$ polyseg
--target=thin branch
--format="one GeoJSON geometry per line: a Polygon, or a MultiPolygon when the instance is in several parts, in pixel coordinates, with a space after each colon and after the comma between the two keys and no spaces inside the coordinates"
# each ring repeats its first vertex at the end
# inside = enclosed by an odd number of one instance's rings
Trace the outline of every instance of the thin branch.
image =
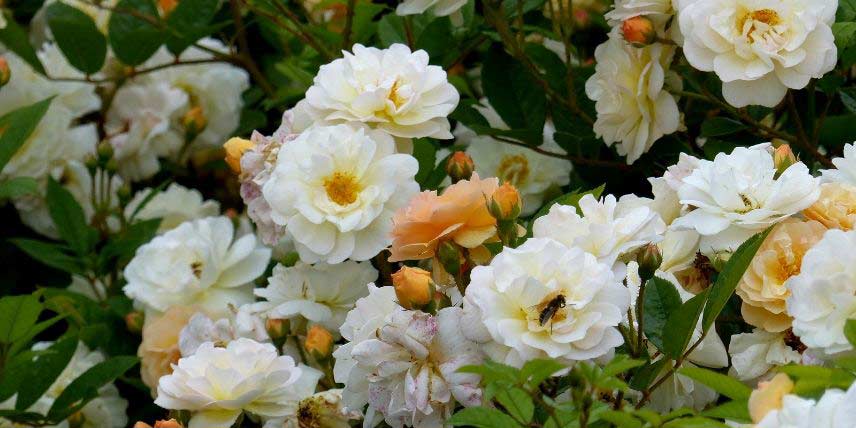
{"type": "Polygon", "coordinates": [[[538,153],[546,156],[568,160],[575,164],[613,168],[625,171],[633,170],[633,167],[624,163],[585,158],[576,156],[549,151],[537,146],[533,146],[525,143],[501,136],[495,135],[491,137],[499,141],[509,144],[527,148],[538,153]]]}
{"type": "Polygon", "coordinates": [[[322,45],[307,31],[303,27],[298,18],[294,13],[278,3],[273,3],[279,12],[285,16],[291,22],[291,26],[280,18],[280,17],[250,3],[250,0],[241,0],[251,11],[271,21],[281,28],[286,30],[299,39],[310,46],[328,61],[333,59],[333,55],[322,45]]]}
{"type": "Polygon", "coordinates": [[[239,48],[237,57],[253,78],[258,83],[260,87],[266,94],[271,95],[275,93],[275,90],[271,84],[264,75],[250,55],[249,44],[246,35],[246,30],[240,8],[239,0],[230,0],[230,4],[232,11],[233,18],[236,28],[238,48],[239,48]]]}
{"type": "Polygon", "coordinates": [[[161,64],[146,68],[133,70],[126,75],[113,78],[109,77],[96,79],[88,76],[82,78],[66,77],[58,77],[46,76],[47,80],[57,81],[80,82],[97,84],[114,82],[119,81],[175,66],[223,62],[232,62],[223,59],[211,58],[209,59],[188,60],[184,61],[177,60],[174,62],[161,64]]]}
{"type": "Polygon", "coordinates": [[[343,32],[343,41],[342,50],[350,50],[351,46],[351,38],[352,34],[356,3],[356,0],[347,0],[347,7],[345,24],[343,32]]]}

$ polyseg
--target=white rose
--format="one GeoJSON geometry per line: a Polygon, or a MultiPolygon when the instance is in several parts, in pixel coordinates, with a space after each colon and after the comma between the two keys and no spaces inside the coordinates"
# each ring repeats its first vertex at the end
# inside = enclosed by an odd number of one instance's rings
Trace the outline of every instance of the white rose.
{"type": "Polygon", "coordinates": [[[845,336],[844,327],[847,320],[856,317],[856,241],[856,231],[845,232],[838,230],[829,230],[803,257],[800,273],[789,278],[784,284],[792,293],[787,299],[787,313],[793,317],[793,331],[809,349],[829,356],[854,349],[845,336]]]}
{"type": "Polygon", "coordinates": [[[158,231],[163,233],[172,229],[187,221],[218,215],[220,211],[219,201],[213,200],[204,200],[202,195],[198,190],[188,188],[176,183],[172,183],[165,190],[160,191],[150,198],[146,204],[141,207],[142,203],[150,196],[153,189],[145,188],[137,192],[125,208],[125,216],[129,218],[136,213],[134,220],[145,220],[157,218],[162,219],[158,231]]]}
{"type": "Polygon", "coordinates": [[[270,258],[270,249],[259,246],[254,235],[245,235],[235,240],[233,223],[227,217],[211,217],[184,223],[139,248],[135,256],[123,272],[128,283],[123,289],[126,294],[147,311],[162,312],[174,305],[188,306],[197,305],[213,316],[228,314],[228,304],[239,305],[252,301],[252,281],[264,272],[270,258]]]}
{"type": "Polygon", "coordinates": [[[767,144],[748,148],[738,147],[730,154],[718,153],[713,161],[699,160],[699,166],[688,176],[684,177],[678,190],[679,201],[691,210],[673,222],[672,226],[679,229],[693,229],[703,236],[701,245],[703,253],[731,252],[737,249],[746,239],[770,226],[795,214],[813,204],[820,195],[819,180],[811,176],[806,166],[802,162],[792,165],[776,179],[776,169],[767,144]]]}
{"type": "Polygon", "coordinates": [[[271,341],[266,329],[264,320],[251,313],[249,305],[246,304],[237,309],[230,307],[230,312],[227,317],[214,320],[210,318],[202,312],[195,313],[181,330],[179,334],[178,344],[181,356],[187,357],[194,354],[203,343],[212,342],[221,347],[232,341],[242,337],[251,339],[257,342],[267,342],[271,341]]]}
{"type": "Polygon", "coordinates": [[[821,170],[822,178],[823,182],[836,182],[856,186],[856,143],[852,143],[844,146],[843,151],[843,157],[832,159],[833,164],[835,165],[836,169],[821,170]]]}
{"type": "Polygon", "coordinates": [[[631,164],[652,147],[655,141],[664,136],[676,132],[680,126],[680,115],[675,97],[665,90],[667,80],[677,82],[678,78],[668,70],[675,51],[674,47],[657,43],[641,48],[632,47],[621,38],[617,31],[613,31],[608,40],[595,49],[596,71],[586,82],[586,95],[596,103],[597,119],[594,125],[595,134],[610,146],[614,143],[621,143],[616,147],[619,154],[627,157],[627,163],[631,164]]]}
{"type": "Polygon", "coordinates": [[[662,238],[667,227],[657,213],[647,206],[635,203],[634,199],[623,197],[618,201],[613,195],[608,195],[599,201],[589,194],[580,199],[578,203],[581,215],[571,206],[557,204],[551,207],[548,213],[535,221],[533,227],[533,236],[537,238],[552,238],[569,247],[578,247],[597,257],[599,262],[612,266],[622,256],[649,243],[658,243],[662,238]]]}
{"type": "Polygon", "coordinates": [[[568,248],[555,240],[543,238],[532,238],[516,249],[506,248],[492,260],[489,266],[479,266],[473,269],[464,304],[466,319],[478,322],[478,326],[467,326],[464,333],[472,339],[484,343],[489,341],[507,348],[506,364],[519,365],[528,360],[547,357],[570,362],[594,359],[607,355],[624,342],[616,327],[623,319],[630,304],[628,291],[614,275],[609,265],[601,263],[592,255],[577,248],[568,248]]]}
{"type": "Polygon", "coordinates": [[[361,263],[347,261],[336,265],[329,265],[322,263],[310,265],[299,262],[293,267],[276,266],[273,271],[273,275],[269,278],[267,287],[254,289],[255,295],[266,300],[252,304],[252,310],[267,318],[282,319],[289,319],[300,316],[311,322],[320,324],[330,332],[337,332],[344,322],[347,314],[354,306],[358,299],[369,294],[365,286],[377,279],[378,273],[370,263],[361,263]]]}
{"type": "Polygon", "coordinates": [[[172,374],[160,377],[156,404],[166,409],[189,410],[193,412],[188,428],[229,428],[244,410],[265,418],[282,417],[296,412],[299,401],[312,393],[321,374],[310,367],[297,367],[291,357],[278,355],[276,348],[270,344],[262,344],[246,338],[239,338],[223,348],[216,347],[210,341],[201,345],[194,355],[180,359],[172,374]]]}
{"type": "Polygon", "coordinates": [[[397,209],[405,205],[420,189],[414,178],[419,165],[413,156],[395,153],[395,144],[392,138],[382,132],[344,125],[311,128],[280,148],[275,169],[261,190],[271,209],[270,217],[275,224],[286,227],[292,237],[302,260],[309,263],[321,261],[334,264],[349,258],[360,261],[367,260],[376,255],[391,243],[392,216],[397,209]]]}
{"type": "Polygon", "coordinates": [[[817,401],[800,397],[796,395],[785,395],[782,399],[780,408],[771,411],[754,427],[763,428],[796,427],[801,428],[849,428],[853,426],[854,418],[854,409],[856,409],[856,383],[845,392],[838,389],[832,389],[825,391],[822,397],[817,401]]]}
{"type": "Polygon", "coordinates": [[[737,108],[752,104],[774,107],[783,99],[788,89],[803,89],[812,78],[819,78],[834,68],[837,60],[837,51],[830,26],[834,21],[838,0],[684,0],[679,2],[678,22],[684,39],[683,51],[690,64],[699,70],[715,72],[723,82],[723,94],[727,102],[737,108]]]}
{"type": "Polygon", "coordinates": [[[314,80],[314,85],[306,91],[307,106],[317,119],[331,123],[362,123],[382,130],[396,137],[407,138],[429,137],[443,139],[451,139],[450,126],[447,116],[456,108],[459,100],[459,93],[447,80],[446,73],[441,67],[429,64],[428,54],[422,50],[413,52],[404,44],[395,44],[384,50],[357,44],[353,46],[353,53],[345,52],[345,57],[322,66],[314,80]]]}

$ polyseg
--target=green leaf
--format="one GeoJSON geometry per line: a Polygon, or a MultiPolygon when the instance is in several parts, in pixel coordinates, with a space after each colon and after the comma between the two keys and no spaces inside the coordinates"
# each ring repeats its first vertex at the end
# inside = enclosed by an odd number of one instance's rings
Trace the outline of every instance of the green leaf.
{"type": "Polygon", "coordinates": [[[742,123],[732,119],[723,117],[714,117],[706,120],[702,123],[701,130],[701,137],[715,137],[733,134],[748,128],[744,125],[742,123]]]}
{"type": "Polygon", "coordinates": [[[76,252],[80,255],[87,255],[95,245],[98,233],[87,224],[86,217],[82,208],[71,193],[56,181],[51,178],[48,182],[47,189],[47,201],[49,212],[61,238],[76,252]]]}
{"type": "Polygon", "coordinates": [[[707,369],[696,367],[683,367],[678,370],[679,373],[695,380],[707,386],[717,392],[734,400],[747,400],[753,390],[734,378],[707,369]]]}
{"type": "Polygon", "coordinates": [[[831,28],[835,39],[835,43],[839,51],[840,52],[854,45],[856,41],[856,22],[838,22],[833,24],[831,28]]]}
{"type": "Polygon", "coordinates": [[[17,339],[9,351],[9,355],[15,356],[30,343],[34,337],[52,326],[66,317],[63,315],[58,315],[54,317],[38,323],[34,325],[27,331],[25,335],[17,339]]]}
{"type": "Polygon", "coordinates": [[[77,336],[69,335],[56,342],[46,350],[38,354],[35,360],[21,369],[24,374],[24,381],[19,384],[15,406],[16,410],[26,410],[41,397],[63,371],[73,356],[78,345],[77,336]]]}
{"type": "Polygon", "coordinates": [[[856,87],[851,87],[847,88],[841,88],[839,92],[842,103],[847,109],[850,113],[856,113],[856,87]]]}
{"type": "Polygon", "coordinates": [[[61,51],[71,65],[86,74],[93,74],[99,71],[103,66],[107,51],[107,42],[105,36],[101,33],[93,20],[90,16],[76,8],[60,2],[55,2],[47,7],[45,14],[46,20],[61,51]]]}
{"type": "Polygon", "coordinates": [[[836,20],[840,22],[843,21],[851,21],[856,20],[856,0],[839,0],[839,6],[837,11],[836,20]]]}
{"type": "MultiPolygon", "coordinates": [[[[29,41],[29,36],[27,30],[18,25],[11,13],[8,9],[0,9],[0,13],[7,24],[4,28],[0,28],[0,43],[7,49],[15,53],[37,71],[38,73],[45,74],[45,70],[35,50],[29,41]]],[[[0,163],[0,169],[2,169],[2,163],[0,163]]]]}
{"type": "Polygon", "coordinates": [[[452,33],[452,25],[449,17],[437,17],[430,22],[420,33],[415,44],[415,49],[424,49],[429,55],[431,64],[442,64],[447,52],[455,46],[450,39],[452,33]]]}
{"type": "Polygon", "coordinates": [[[601,419],[610,423],[617,427],[628,428],[641,428],[643,423],[629,413],[615,410],[608,410],[600,414],[601,419]]]}
{"type": "Polygon", "coordinates": [[[520,378],[522,382],[526,383],[532,387],[536,387],[559,371],[566,368],[567,366],[555,360],[549,359],[535,359],[526,362],[520,370],[520,378]]]}
{"type": "Polygon", "coordinates": [[[856,319],[848,319],[845,324],[844,328],[844,332],[845,336],[851,345],[856,346],[856,319]]]}
{"type": "Polygon", "coordinates": [[[132,356],[117,356],[109,359],[92,367],[70,383],[62,392],[52,405],[48,413],[49,418],[56,420],[62,420],[83,407],[89,401],[98,396],[98,389],[111,382],[137,364],[139,358],[132,356]]]}
{"type": "Polygon", "coordinates": [[[643,300],[643,326],[645,335],[650,342],[658,349],[663,350],[663,339],[665,335],[664,329],[669,318],[682,304],[681,297],[675,286],[671,282],[655,276],[646,282],[643,300]]]}
{"type": "Polygon", "coordinates": [[[508,413],[512,417],[523,425],[527,425],[531,422],[534,415],[534,404],[530,395],[526,392],[518,388],[503,388],[496,391],[495,398],[508,413]]]}
{"type": "Polygon", "coordinates": [[[546,117],[546,96],[543,89],[525,67],[505,52],[500,45],[494,45],[489,50],[482,69],[482,83],[485,94],[491,105],[507,125],[512,129],[525,129],[535,133],[536,138],[530,139],[527,143],[538,145],[542,143],[542,133],[546,117]]]}
{"type": "Polygon", "coordinates": [[[156,235],[161,223],[161,218],[156,218],[137,222],[128,227],[122,234],[115,236],[105,245],[100,254],[100,256],[105,263],[111,259],[116,258],[120,264],[128,262],[134,255],[139,247],[151,241],[156,235]]]}
{"type": "Polygon", "coordinates": [[[420,138],[413,141],[413,156],[418,161],[419,167],[415,180],[422,185],[431,175],[437,166],[436,160],[437,148],[432,144],[430,140],[425,138],[420,138]]]}
{"type": "Polygon", "coordinates": [[[18,238],[9,241],[34,259],[46,265],[69,273],[78,274],[84,273],[85,269],[79,258],[69,254],[68,248],[64,245],[28,239],[18,238]]]}
{"type": "Polygon", "coordinates": [[[8,296],[0,299],[0,344],[10,344],[23,338],[36,322],[43,308],[37,296],[33,295],[21,295],[17,296],[8,296]]]}
{"type": "Polygon", "coordinates": [[[625,354],[618,354],[608,364],[603,367],[602,372],[602,376],[615,376],[637,367],[644,365],[646,362],[642,360],[632,359],[625,354]]]}
{"type": "Polygon", "coordinates": [[[721,271],[715,282],[708,290],[708,302],[704,309],[702,327],[704,332],[708,331],[734,292],[740,280],[760,247],[772,229],[768,229],[750,238],[735,251],[721,271]]]}
{"type": "Polygon", "coordinates": [[[701,417],[691,417],[689,418],[683,418],[670,421],[662,425],[662,428],[730,428],[728,425],[714,420],[701,417]]]}
{"type": "Polygon", "coordinates": [[[16,198],[27,195],[34,195],[38,193],[39,189],[38,182],[34,179],[30,177],[15,177],[0,184],[0,201],[5,199],[16,198]]]}
{"type": "Polygon", "coordinates": [[[690,299],[681,306],[675,310],[666,322],[664,330],[670,332],[663,339],[663,353],[669,357],[675,359],[679,358],[687,348],[692,337],[695,328],[701,315],[708,294],[708,290],[704,291],[690,299]]]}
{"type": "Polygon", "coordinates": [[[217,12],[220,2],[205,0],[182,0],[170,13],[166,21],[171,31],[166,41],[166,46],[173,54],[178,55],[191,45],[201,38],[213,32],[216,28],[209,25],[217,12]]]}
{"type": "Polygon", "coordinates": [[[108,26],[108,33],[110,45],[117,58],[127,65],[135,66],[144,62],[152,56],[163,43],[165,39],[165,33],[156,25],[161,21],[156,7],[152,0],[120,0],[114,9],[128,11],[127,13],[112,13],[108,26]]]}
{"type": "Polygon", "coordinates": [[[743,423],[751,423],[751,418],[748,409],[748,404],[746,400],[740,401],[731,401],[704,411],[700,414],[703,416],[728,420],[743,423]]]}
{"type": "Polygon", "coordinates": [[[642,391],[654,382],[654,381],[670,361],[668,358],[662,358],[642,367],[637,371],[631,379],[630,383],[630,387],[638,391],[642,391]]]}
{"type": "Polygon", "coordinates": [[[487,361],[481,365],[471,365],[462,367],[457,371],[464,373],[472,373],[482,375],[482,383],[503,382],[509,384],[516,384],[520,376],[520,371],[516,368],[492,361],[487,361]]]}
{"type": "Polygon", "coordinates": [[[0,172],[9,161],[30,136],[37,126],[49,108],[52,98],[49,98],[38,102],[12,111],[0,117],[0,172]]]}
{"type": "Polygon", "coordinates": [[[789,365],[787,366],[779,367],[777,371],[784,373],[796,380],[794,391],[795,394],[806,396],[818,396],[828,389],[832,388],[847,389],[856,380],[856,376],[845,370],[837,368],[831,368],[815,366],[807,366],[789,365]]]}
{"type": "Polygon", "coordinates": [[[478,428],[514,428],[522,426],[509,416],[496,409],[485,407],[472,407],[463,409],[455,414],[449,419],[448,423],[453,426],[470,426],[478,428]]]}

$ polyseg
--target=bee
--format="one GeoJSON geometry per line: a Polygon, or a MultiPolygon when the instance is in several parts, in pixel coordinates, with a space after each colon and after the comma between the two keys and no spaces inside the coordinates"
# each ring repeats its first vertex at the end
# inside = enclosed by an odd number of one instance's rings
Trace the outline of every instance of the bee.
{"type": "Polygon", "coordinates": [[[560,294],[545,304],[539,315],[539,324],[543,326],[554,317],[558,310],[564,308],[566,304],[566,300],[564,295],[560,294]]]}

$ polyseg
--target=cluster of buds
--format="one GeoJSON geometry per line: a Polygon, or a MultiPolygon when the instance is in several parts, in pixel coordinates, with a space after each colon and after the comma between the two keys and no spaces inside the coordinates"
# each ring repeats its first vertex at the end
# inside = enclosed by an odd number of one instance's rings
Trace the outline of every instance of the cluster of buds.
{"type": "Polygon", "coordinates": [[[196,137],[204,131],[208,123],[207,119],[201,106],[194,106],[185,113],[181,120],[181,123],[185,130],[185,138],[188,143],[196,139],[196,137]]]}
{"type": "Polygon", "coordinates": [[[490,198],[487,204],[488,210],[497,221],[497,232],[500,239],[504,245],[512,247],[516,246],[518,235],[518,229],[517,220],[522,210],[522,200],[518,190],[512,185],[506,182],[496,190],[490,198]]]}
{"type": "Polygon", "coordinates": [[[391,275],[396,295],[399,305],[406,309],[419,310],[430,313],[434,312],[436,306],[434,298],[436,290],[431,273],[423,269],[404,266],[397,272],[391,275]]]}
{"type": "Polygon", "coordinates": [[[90,174],[94,177],[98,168],[102,169],[108,172],[111,176],[118,171],[118,162],[113,158],[114,150],[111,144],[107,141],[101,141],[96,148],[96,153],[87,157],[85,161],[85,164],[90,174]]]}
{"type": "Polygon", "coordinates": [[[453,184],[463,180],[469,180],[474,172],[474,163],[471,157],[464,152],[460,151],[455,151],[448,159],[446,166],[446,171],[453,184]]]}
{"type": "Polygon", "coordinates": [[[325,361],[332,355],[333,349],[334,337],[328,330],[317,324],[310,327],[307,333],[304,343],[304,349],[317,361],[325,361]]]}
{"type": "Polygon", "coordinates": [[[237,137],[232,137],[223,146],[226,154],[225,161],[232,171],[236,174],[241,174],[241,158],[246,151],[251,149],[254,145],[253,141],[237,137]]]}
{"type": "Polygon", "coordinates": [[[7,84],[11,78],[11,71],[7,61],[5,57],[0,56],[0,89],[7,84]]]}
{"type": "Polygon", "coordinates": [[[657,33],[653,21],[649,18],[645,16],[637,16],[626,19],[621,26],[621,32],[625,40],[633,46],[638,48],[647,46],[657,41],[657,33]]]}

